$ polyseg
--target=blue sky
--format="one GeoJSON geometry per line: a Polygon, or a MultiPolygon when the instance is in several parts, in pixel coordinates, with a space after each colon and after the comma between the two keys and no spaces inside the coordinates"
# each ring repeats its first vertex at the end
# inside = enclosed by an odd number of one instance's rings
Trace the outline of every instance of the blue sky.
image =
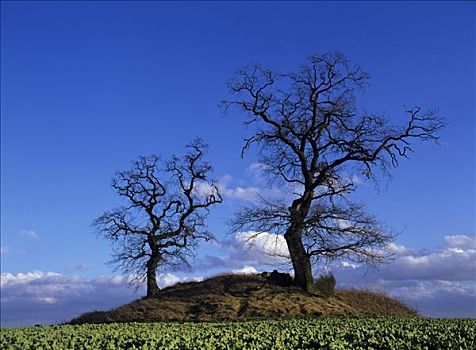
{"type": "MultiPolygon", "coordinates": [[[[379,191],[364,182],[358,194],[369,210],[400,234],[396,242],[404,259],[409,256],[452,265],[452,256],[470,271],[459,280],[466,299],[444,285],[454,275],[432,277],[433,265],[427,265],[429,276],[418,279],[394,273],[393,284],[383,285],[390,293],[408,295],[403,288],[431,290],[441,285],[441,295],[434,296],[434,305],[415,291],[415,301],[427,315],[460,316],[465,311],[438,313],[436,304],[467,301],[475,308],[475,228],[475,4],[468,2],[358,2],[112,2],[2,2],[1,71],[1,266],[4,295],[33,281],[67,281],[86,281],[94,286],[99,279],[122,283],[113,270],[103,264],[109,259],[110,244],[94,235],[90,226],[93,219],[119,203],[109,184],[114,171],[126,168],[137,155],[156,153],[166,156],[183,153],[183,145],[198,135],[210,145],[209,158],[215,169],[214,173],[226,191],[226,202],[210,216],[209,225],[219,242],[203,247],[197,258],[199,269],[189,273],[173,272],[177,278],[205,276],[218,271],[262,266],[259,259],[232,263],[239,251],[239,241],[227,233],[225,222],[232,212],[254,193],[264,191],[264,184],[253,170],[254,154],[240,160],[241,143],[247,133],[237,112],[225,117],[216,105],[228,96],[225,81],[242,65],[256,62],[282,72],[295,70],[309,54],[339,50],[372,75],[370,85],[358,101],[359,106],[384,114],[398,124],[405,106],[419,105],[438,109],[449,125],[441,134],[441,145],[419,144],[410,160],[403,161],[391,181],[383,180],[379,191]],[[209,266],[215,256],[223,260],[217,269],[209,266]]],[[[47,287],[41,296],[28,294],[34,310],[56,310],[49,320],[19,311],[2,299],[10,314],[3,323],[20,325],[34,322],[53,322],[70,316],[60,312],[75,303],[72,295],[66,304],[53,303],[47,287]]],[[[115,299],[118,304],[136,295],[124,287],[115,299]]],[[[342,285],[353,280],[344,273],[342,285]]],[[[95,309],[105,305],[98,300],[95,309]]]]}

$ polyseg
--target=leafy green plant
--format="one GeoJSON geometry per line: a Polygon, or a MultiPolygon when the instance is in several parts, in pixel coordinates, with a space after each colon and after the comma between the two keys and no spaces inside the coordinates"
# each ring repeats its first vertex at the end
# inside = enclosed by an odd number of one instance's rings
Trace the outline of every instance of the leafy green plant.
{"type": "Polygon", "coordinates": [[[0,329],[0,348],[5,350],[24,349],[49,349],[53,350],[66,349],[181,349],[248,349],[252,350],[267,349],[350,349],[362,350],[366,349],[383,350],[416,349],[476,349],[476,319],[439,319],[380,317],[378,318],[319,318],[304,320],[232,322],[216,323],[127,323],[70,325],[4,329],[0,329]]]}

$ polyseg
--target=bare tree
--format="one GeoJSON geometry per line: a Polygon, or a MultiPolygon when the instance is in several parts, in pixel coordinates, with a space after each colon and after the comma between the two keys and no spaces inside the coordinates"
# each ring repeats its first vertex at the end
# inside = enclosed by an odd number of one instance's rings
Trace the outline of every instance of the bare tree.
{"type": "Polygon", "coordinates": [[[350,202],[348,194],[356,189],[355,174],[362,174],[375,180],[376,168],[388,175],[390,169],[397,166],[400,158],[407,158],[412,149],[412,140],[438,141],[438,133],[445,124],[431,111],[424,111],[418,107],[407,110],[405,125],[393,126],[384,117],[358,110],[355,103],[355,92],[364,87],[370,77],[357,66],[352,64],[340,53],[310,56],[307,63],[295,73],[279,74],[258,65],[243,67],[229,83],[230,92],[238,97],[224,102],[225,110],[234,105],[249,117],[243,123],[253,130],[251,136],[245,140],[241,156],[254,144],[259,147],[260,162],[264,165],[270,181],[288,185],[296,189],[294,198],[272,202],[263,200],[240,211],[234,221],[234,229],[248,229],[258,231],[269,231],[283,234],[287,243],[295,274],[295,283],[305,290],[313,290],[312,262],[322,258],[331,259],[344,257],[358,261],[377,262],[383,261],[387,255],[383,249],[393,238],[373,217],[366,214],[362,205],[350,202]]]}
{"type": "Polygon", "coordinates": [[[147,297],[157,296],[159,289],[156,279],[157,268],[186,262],[187,256],[192,252],[198,239],[211,239],[211,233],[206,229],[205,222],[210,206],[223,202],[218,186],[209,179],[211,166],[203,160],[206,146],[199,138],[187,146],[188,151],[183,158],[174,157],[168,162],[161,162],[159,156],[139,157],[130,170],[117,172],[112,182],[112,187],[119,195],[127,200],[128,205],[106,212],[95,220],[93,224],[97,231],[113,241],[114,253],[110,263],[127,273],[133,273],[138,280],[147,280],[147,297]]]}

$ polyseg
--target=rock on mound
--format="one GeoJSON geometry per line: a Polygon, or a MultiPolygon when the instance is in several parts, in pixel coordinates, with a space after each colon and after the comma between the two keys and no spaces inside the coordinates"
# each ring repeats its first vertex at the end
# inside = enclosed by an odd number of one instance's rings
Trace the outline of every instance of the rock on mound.
{"type": "Polygon", "coordinates": [[[108,311],[96,311],[84,314],[72,320],[70,324],[125,322],[189,321],[235,321],[239,320],[342,315],[376,315],[415,316],[417,313],[400,302],[389,297],[384,294],[357,290],[337,291],[334,296],[327,298],[305,292],[294,286],[283,286],[281,279],[278,283],[264,275],[223,275],[200,282],[180,283],[162,290],[157,298],[144,298],[108,311]]]}

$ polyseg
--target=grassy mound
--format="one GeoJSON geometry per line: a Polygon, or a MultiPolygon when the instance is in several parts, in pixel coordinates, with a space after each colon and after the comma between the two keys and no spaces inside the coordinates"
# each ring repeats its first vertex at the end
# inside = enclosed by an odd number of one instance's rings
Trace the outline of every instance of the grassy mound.
{"type": "Polygon", "coordinates": [[[108,311],[97,311],[86,313],[72,320],[70,324],[126,322],[191,321],[237,321],[257,319],[268,319],[343,315],[344,316],[373,315],[396,316],[417,316],[416,312],[402,303],[382,293],[358,290],[345,290],[337,291],[332,297],[326,298],[318,295],[305,292],[294,286],[285,287],[272,284],[264,278],[257,275],[223,275],[208,279],[202,282],[194,282],[182,283],[163,289],[157,298],[144,298],[108,311]]]}

